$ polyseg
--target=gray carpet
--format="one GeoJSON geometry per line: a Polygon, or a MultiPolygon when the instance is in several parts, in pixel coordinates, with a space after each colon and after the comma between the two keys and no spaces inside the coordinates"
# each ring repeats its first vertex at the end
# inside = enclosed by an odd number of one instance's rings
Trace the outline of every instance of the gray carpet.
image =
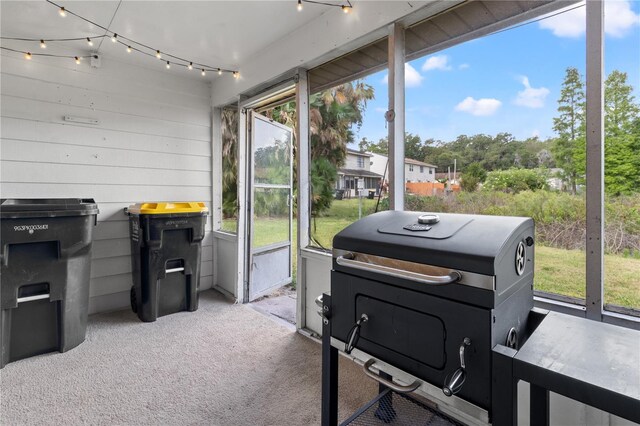
{"type": "MultiPolygon", "coordinates": [[[[155,425],[309,425],[320,424],[320,380],[321,366],[320,345],[288,329],[246,306],[231,304],[212,290],[201,294],[199,310],[193,313],[184,312],[160,318],[155,323],[142,323],[129,310],[90,316],[86,342],[68,352],[43,355],[8,364],[0,373],[0,425],[64,424],[155,425]]],[[[344,419],[377,393],[375,383],[365,377],[358,366],[341,357],[340,374],[340,418],[344,419]]]]}

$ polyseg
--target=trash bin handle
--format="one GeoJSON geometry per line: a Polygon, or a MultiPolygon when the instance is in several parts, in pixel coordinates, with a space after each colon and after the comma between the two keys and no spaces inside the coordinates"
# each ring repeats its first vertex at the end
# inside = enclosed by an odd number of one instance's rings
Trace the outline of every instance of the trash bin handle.
{"type": "Polygon", "coordinates": [[[184,271],[184,267],[180,267],[176,268],[166,269],[165,272],[167,274],[171,273],[184,271]]]}
{"type": "Polygon", "coordinates": [[[51,296],[48,292],[47,294],[40,294],[31,296],[27,296],[19,298],[17,298],[17,303],[19,304],[20,303],[34,301],[38,300],[47,299],[51,296]]]}

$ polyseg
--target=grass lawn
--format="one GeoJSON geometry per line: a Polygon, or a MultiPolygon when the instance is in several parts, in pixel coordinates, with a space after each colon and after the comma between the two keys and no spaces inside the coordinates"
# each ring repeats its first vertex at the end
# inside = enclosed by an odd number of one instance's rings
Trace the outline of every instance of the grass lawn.
{"type": "MultiPolygon", "coordinates": [[[[535,245],[536,265],[534,286],[536,290],[584,299],[585,295],[585,252],[578,250],[568,250],[535,245]]],[[[628,258],[616,255],[605,255],[605,298],[604,303],[626,307],[640,308],[640,259],[628,258]]],[[[358,199],[335,200],[327,214],[311,220],[311,235],[323,248],[331,249],[334,235],[358,219],[358,199]]],[[[265,219],[256,228],[256,242],[259,246],[283,240],[287,236],[286,219],[265,219]]],[[[362,199],[362,216],[374,213],[376,200],[362,199]]],[[[293,253],[296,253],[296,224],[294,220],[293,227],[293,253]]],[[[293,275],[295,280],[297,257],[293,255],[293,275]]],[[[229,229],[235,230],[235,222],[228,221],[229,229]]]]}

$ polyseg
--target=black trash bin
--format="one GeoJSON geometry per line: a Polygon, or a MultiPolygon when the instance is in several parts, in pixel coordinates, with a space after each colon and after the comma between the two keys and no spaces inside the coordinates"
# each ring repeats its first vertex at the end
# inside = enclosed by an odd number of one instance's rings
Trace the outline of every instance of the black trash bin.
{"type": "Polygon", "coordinates": [[[375,192],[377,192],[373,190],[369,190],[368,193],[368,194],[367,198],[370,199],[374,199],[375,197],[375,192]]]}
{"type": "Polygon", "coordinates": [[[338,200],[342,200],[344,196],[345,190],[343,189],[339,189],[335,190],[335,199],[338,200]]]}
{"type": "Polygon", "coordinates": [[[143,322],[154,322],[158,317],[182,311],[195,311],[198,307],[198,292],[200,276],[201,244],[205,234],[205,227],[208,210],[203,202],[148,202],[132,205],[126,211],[129,216],[132,258],[133,280],[134,285],[131,289],[131,308],[143,322]]]}
{"type": "Polygon", "coordinates": [[[1,302],[0,338],[2,345],[0,368],[10,362],[36,355],[54,351],[66,352],[82,343],[85,338],[88,308],[92,239],[93,229],[96,224],[98,209],[93,199],[1,199],[0,204],[1,232],[0,237],[2,250],[0,270],[1,302]]]}

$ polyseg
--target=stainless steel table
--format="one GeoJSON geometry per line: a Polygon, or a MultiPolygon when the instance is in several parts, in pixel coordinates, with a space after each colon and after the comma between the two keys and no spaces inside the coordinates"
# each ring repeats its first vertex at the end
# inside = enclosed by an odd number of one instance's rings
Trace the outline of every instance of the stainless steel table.
{"type": "Polygon", "coordinates": [[[494,360],[502,370],[504,377],[494,390],[503,403],[502,408],[512,402],[513,409],[499,423],[514,423],[517,418],[517,381],[523,380],[531,384],[531,425],[549,425],[549,392],[554,392],[640,424],[640,332],[625,328],[549,311],[519,352],[502,346],[494,347],[494,360]]]}

